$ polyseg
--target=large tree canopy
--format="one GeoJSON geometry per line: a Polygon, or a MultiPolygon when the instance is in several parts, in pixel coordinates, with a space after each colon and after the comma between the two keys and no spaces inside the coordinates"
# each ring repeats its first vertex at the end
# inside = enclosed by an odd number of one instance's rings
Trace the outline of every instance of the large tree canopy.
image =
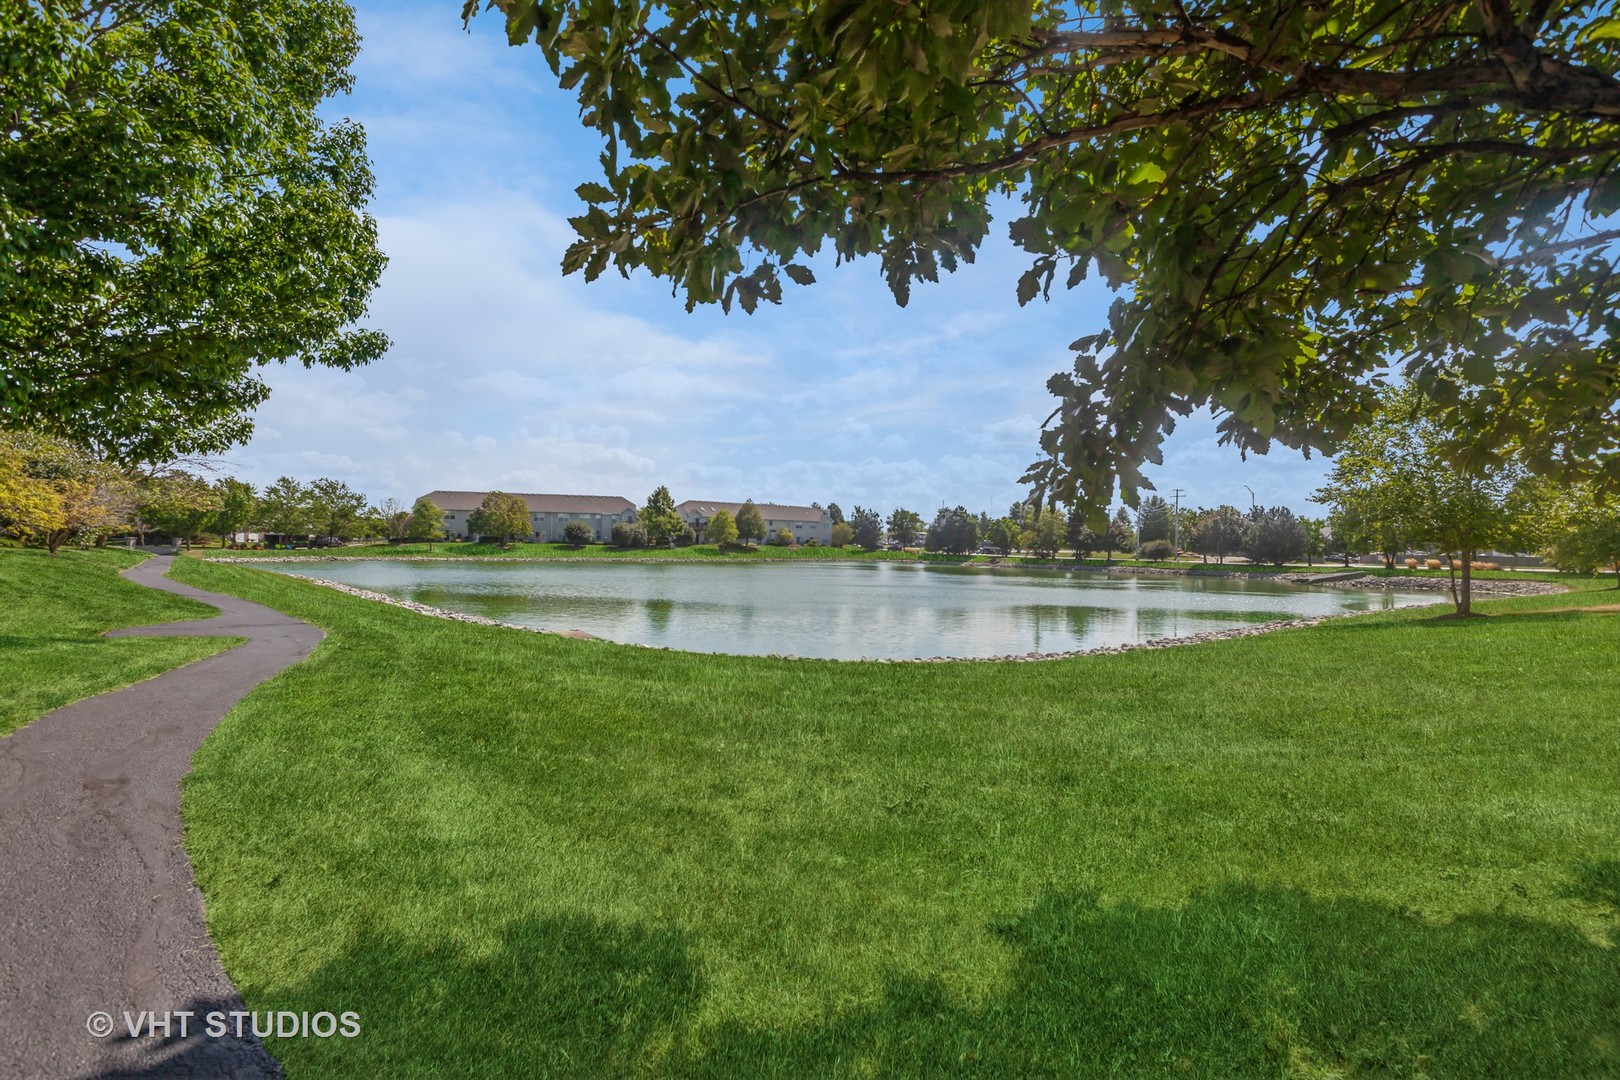
{"type": "Polygon", "coordinates": [[[902,304],[912,284],[971,260],[990,224],[987,206],[998,192],[1023,202],[1010,235],[1033,259],[1016,288],[1023,303],[1097,270],[1121,292],[1102,327],[1082,327],[1074,367],[1049,381],[1059,403],[1040,440],[1045,454],[1025,478],[1046,496],[1106,506],[1117,482],[1131,499],[1176,417],[1212,404],[1225,440],[1261,453],[1273,443],[1327,451],[1377,406],[1373,382],[1388,372],[1410,379],[1484,453],[1516,442],[1544,470],[1595,474],[1620,487],[1620,365],[1616,358],[1620,185],[1620,24],[1607,4],[1520,0],[1049,3],[1021,0],[613,2],[609,0],[498,0],[513,44],[534,40],[606,141],[603,182],[587,182],[564,268],[594,278],[610,265],[667,277],[691,304],[779,302],[782,276],[807,285],[812,273],[793,260],[830,242],[839,260],[874,254],[902,304]]]}
{"type": "Polygon", "coordinates": [[[108,0],[92,3],[47,0],[0,5],[0,364],[0,420],[55,431],[120,457],[145,460],[226,448],[251,432],[248,411],[268,393],[254,367],[289,359],[346,369],[378,357],[388,342],[376,331],[354,329],[383,265],[373,220],[362,210],[373,184],[360,127],[322,122],[316,106],[351,83],[347,68],[359,48],[351,9],[342,0],[108,0]]]}

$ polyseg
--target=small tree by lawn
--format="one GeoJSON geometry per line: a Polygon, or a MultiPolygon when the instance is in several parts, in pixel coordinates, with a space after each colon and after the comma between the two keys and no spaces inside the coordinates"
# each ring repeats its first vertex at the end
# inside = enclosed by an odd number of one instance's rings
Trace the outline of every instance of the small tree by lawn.
{"type": "Polygon", "coordinates": [[[831,525],[831,547],[842,548],[852,543],[854,539],[854,527],[847,522],[841,521],[831,525]]]}
{"type": "Polygon", "coordinates": [[[704,533],[707,540],[721,547],[734,543],[738,537],[738,528],[735,518],[727,511],[721,509],[715,511],[705,527],[704,533]]]}
{"type": "Polygon", "coordinates": [[[410,515],[407,534],[408,538],[427,542],[431,552],[433,542],[444,535],[444,513],[430,498],[422,497],[414,502],[410,515]]]}
{"type": "Polygon", "coordinates": [[[139,506],[140,516],[149,527],[165,532],[181,543],[188,544],[214,520],[220,509],[220,492],[202,476],[181,470],[172,470],[150,478],[144,486],[139,506]]]}
{"type": "Polygon", "coordinates": [[[794,537],[790,529],[781,526],[777,531],[773,539],[773,543],[779,546],[785,547],[792,546],[794,542],[794,537]]]}
{"type": "Polygon", "coordinates": [[[258,508],[257,496],[252,485],[226,476],[215,482],[218,505],[212,528],[220,534],[222,547],[228,545],[236,533],[247,531],[254,519],[258,508]]]}
{"type": "Polygon", "coordinates": [[[1111,520],[1106,534],[1105,547],[1105,561],[1110,563],[1114,551],[1127,552],[1135,550],[1137,543],[1136,533],[1131,524],[1129,512],[1123,507],[1119,507],[1111,520]]]}
{"type": "Polygon", "coordinates": [[[568,522],[564,525],[563,534],[565,542],[576,548],[580,548],[590,543],[594,538],[594,531],[588,523],[582,520],[575,519],[568,522]]]}
{"type": "Polygon", "coordinates": [[[1348,437],[1323,488],[1312,499],[1352,513],[1372,534],[1404,537],[1449,554],[1453,580],[1452,589],[1458,617],[1471,614],[1471,567],[1477,552],[1517,540],[1522,524],[1514,496],[1527,475],[1523,467],[1513,460],[1482,460],[1463,445],[1466,436],[1444,425],[1416,389],[1405,385],[1385,390],[1378,399],[1379,411],[1348,437]],[[1467,456],[1475,459],[1467,468],[1457,464],[1467,456]]]}
{"type": "Polygon", "coordinates": [[[865,551],[875,551],[881,544],[883,527],[881,518],[877,511],[856,505],[853,510],[849,523],[853,529],[853,541],[865,551]]]}
{"type": "Polygon", "coordinates": [[[1024,539],[1025,545],[1035,556],[1050,558],[1055,556],[1067,539],[1068,525],[1066,518],[1054,508],[1041,512],[1031,528],[1025,531],[1024,539]]]}
{"type": "Polygon", "coordinates": [[[1300,559],[1306,551],[1305,530],[1292,510],[1286,507],[1254,507],[1248,517],[1242,548],[1242,555],[1252,563],[1279,566],[1300,559]]]}
{"type": "Polygon", "coordinates": [[[531,525],[527,506],[522,498],[516,495],[492,490],[485,496],[480,505],[469,517],[469,530],[483,537],[496,537],[503,549],[510,547],[514,539],[531,533],[531,525]]]}
{"type": "Polygon", "coordinates": [[[1600,504],[1590,487],[1583,486],[1561,493],[1552,508],[1550,524],[1546,528],[1540,553],[1558,569],[1584,574],[1608,567],[1616,574],[1616,587],[1620,589],[1620,502],[1612,497],[1600,504]]]}
{"type": "Polygon", "coordinates": [[[760,541],[765,538],[766,528],[763,516],[751,499],[741,506],[735,519],[740,539],[745,543],[751,540],[760,541]]]}
{"type": "Polygon", "coordinates": [[[677,511],[671,494],[667,486],[660,485],[649,497],[646,504],[639,512],[638,519],[645,531],[649,543],[656,546],[668,546],[681,537],[686,524],[677,511]]]}
{"type": "Polygon", "coordinates": [[[1203,557],[1214,557],[1218,564],[1224,563],[1225,558],[1236,553],[1241,549],[1246,531],[1244,517],[1235,507],[1223,505],[1199,515],[1188,539],[1189,549],[1203,557]]]}
{"type": "Polygon", "coordinates": [[[628,549],[647,547],[647,535],[643,526],[637,521],[617,521],[612,527],[611,535],[613,544],[618,547],[628,549]]]}
{"type": "Polygon", "coordinates": [[[920,515],[913,511],[905,509],[896,509],[889,515],[886,525],[889,540],[904,547],[910,547],[925,530],[925,523],[920,515]]]}

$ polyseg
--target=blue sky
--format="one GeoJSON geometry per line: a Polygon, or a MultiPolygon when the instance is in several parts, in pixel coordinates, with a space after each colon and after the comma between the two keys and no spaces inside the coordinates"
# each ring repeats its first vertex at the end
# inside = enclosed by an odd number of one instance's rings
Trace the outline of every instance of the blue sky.
{"type": "MultiPolygon", "coordinates": [[[[874,263],[815,263],[817,285],[785,288],[784,304],[747,315],[703,308],[689,315],[667,285],[640,274],[627,282],[611,272],[591,285],[558,269],[571,233],[565,219],[582,209],[573,187],[597,175],[598,138],[578,124],[573,99],[556,88],[538,48],[507,48],[498,17],[483,16],[464,34],[457,0],[356,4],[364,45],[353,95],[330,103],[327,112],[363,123],[378,181],[373,212],[390,265],[371,303],[371,321],[394,339],[387,358],[355,373],[268,368],[272,397],[258,412],[255,439],[226,458],[225,470],[260,484],[281,475],[338,477],[379,500],[450,488],[621,494],[639,503],[660,483],[676,497],[907,507],[929,517],[942,503],[1001,513],[1022,495],[1016,479],[1037,455],[1036,431],[1051,407],[1044,381],[1070,364],[1066,343],[1102,327],[1110,294],[1097,280],[1020,309],[1013,288],[1025,261],[1006,239],[1002,213],[977,263],[933,286],[918,286],[907,309],[895,306],[874,263]]],[[[1198,415],[1182,423],[1150,477],[1163,493],[1181,487],[1193,506],[1258,501],[1320,514],[1308,500],[1325,470],[1284,447],[1248,461],[1216,443],[1213,419],[1198,415]]]]}

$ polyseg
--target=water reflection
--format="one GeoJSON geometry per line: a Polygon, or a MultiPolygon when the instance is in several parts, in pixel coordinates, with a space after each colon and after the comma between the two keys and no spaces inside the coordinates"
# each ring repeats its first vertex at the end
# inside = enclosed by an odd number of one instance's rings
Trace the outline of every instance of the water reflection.
{"type": "Polygon", "coordinates": [[[1129,577],[1089,571],[1019,571],[899,564],[581,564],[355,561],[277,565],[287,573],[326,577],[424,604],[549,629],[579,629],[610,640],[712,652],[851,658],[868,657],[986,656],[1068,651],[1178,636],[1271,620],[1435,602],[1434,595],[1299,587],[1264,580],[1159,576],[1129,577]]]}

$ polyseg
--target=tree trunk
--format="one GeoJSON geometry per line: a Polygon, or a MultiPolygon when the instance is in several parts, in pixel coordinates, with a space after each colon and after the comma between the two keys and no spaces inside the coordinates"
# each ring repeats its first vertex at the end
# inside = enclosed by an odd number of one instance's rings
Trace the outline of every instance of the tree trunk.
{"type": "Polygon", "coordinates": [[[1471,583],[1472,563],[1474,555],[1474,551],[1465,551],[1462,571],[1461,590],[1461,599],[1459,607],[1459,614],[1466,616],[1471,615],[1471,583]]]}

